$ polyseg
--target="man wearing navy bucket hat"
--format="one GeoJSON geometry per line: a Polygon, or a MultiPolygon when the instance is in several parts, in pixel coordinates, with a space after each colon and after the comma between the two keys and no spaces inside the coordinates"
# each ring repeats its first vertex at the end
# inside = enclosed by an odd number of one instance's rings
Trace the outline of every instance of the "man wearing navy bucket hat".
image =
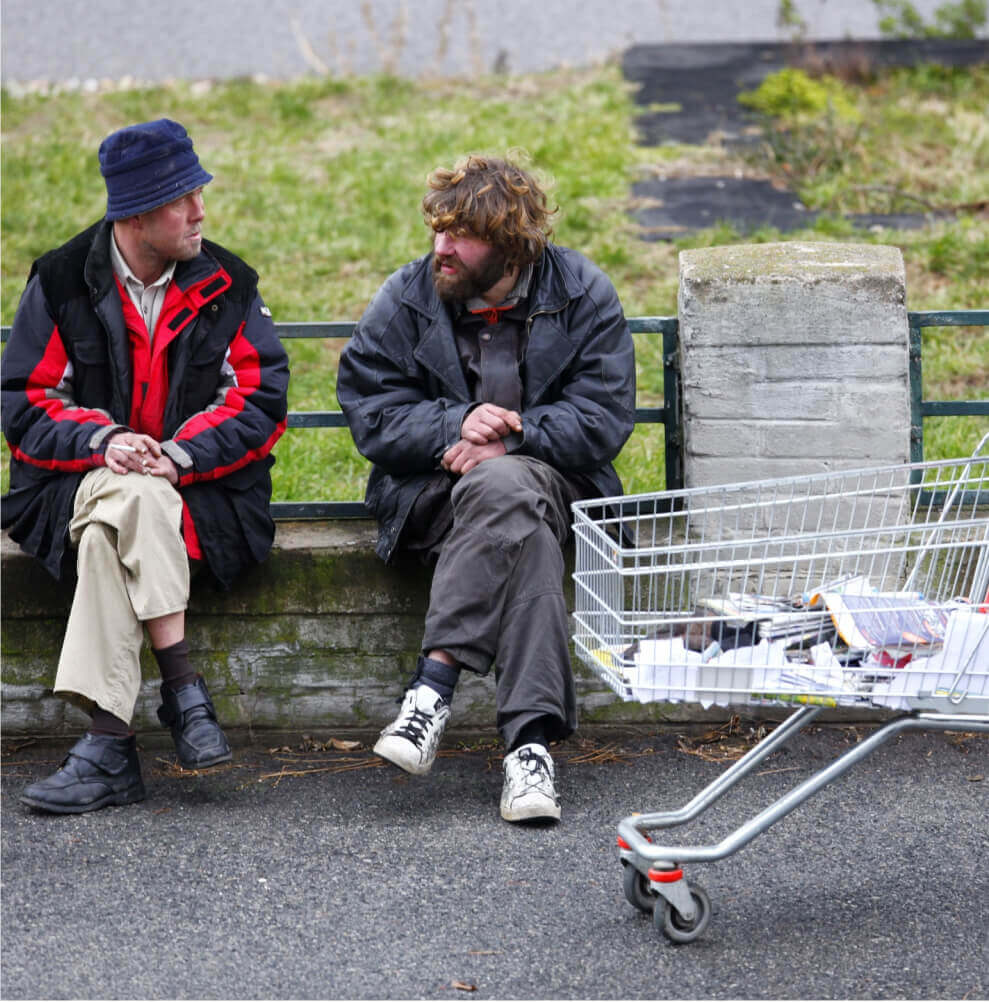
{"type": "Polygon", "coordinates": [[[257,288],[258,275],[234,254],[202,238],[203,189],[213,178],[201,165],[184,127],[164,118],[114,131],[99,147],[99,162],[108,195],[106,218],[35,261],[12,327],[3,367],[3,431],[11,450],[9,492],[3,499],[3,527],[57,579],[78,576],[53,689],[92,716],[91,725],[53,774],[27,787],[20,800],[37,810],[74,814],[143,800],[145,793],[134,731],[130,727],[141,685],[140,653],[145,631],[161,673],[159,720],[171,730],[180,764],[187,769],[205,769],[230,760],[231,752],[205,681],[192,666],[184,630],[192,567],[202,568],[224,589],[268,554],[275,530],[270,515],[272,448],[286,427],[288,361],[257,288]]]}

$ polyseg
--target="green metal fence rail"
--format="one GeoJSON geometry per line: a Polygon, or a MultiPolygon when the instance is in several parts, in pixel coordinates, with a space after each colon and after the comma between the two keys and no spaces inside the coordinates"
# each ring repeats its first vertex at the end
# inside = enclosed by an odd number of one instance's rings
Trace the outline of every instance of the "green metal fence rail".
{"type": "Polygon", "coordinates": [[[909,334],[911,409],[911,462],[923,462],[923,418],[928,417],[961,416],[989,416],[989,399],[970,401],[931,401],[923,399],[922,372],[922,332],[924,328],[956,326],[989,326],[989,310],[908,312],[909,334]]]}
{"type": "MultiPolygon", "coordinates": [[[[665,429],[666,483],[668,490],[683,486],[682,441],[680,421],[680,387],[677,357],[678,341],[678,321],[676,317],[637,317],[627,319],[631,332],[662,337],[664,366],[664,407],[641,407],[636,409],[636,424],[663,424],[665,429]]],[[[281,519],[334,518],[366,517],[367,513],[362,502],[325,501],[297,502],[275,501],[271,505],[272,516],[281,519]]],[[[282,340],[299,339],[349,338],[355,326],[353,322],[313,323],[277,323],[276,328],[282,340]]],[[[289,412],[287,428],[347,427],[341,410],[289,412]]]]}
{"type": "MultiPolygon", "coordinates": [[[[922,364],[922,333],[924,328],[958,326],[989,326],[989,310],[914,311],[908,313],[909,333],[909,362],[911,405],[911,425],[910,438],[911,462],[923,462],[923,420],[927,417],[970,416],[989,416],[989,399],[966,401],[931,401],[923,399],[922,364]]],[[[989,504],[989,498],[984,491],[962,491],[956,502],[964,505],[989,504]]],[[[920,491],[921,504],[943,504],[947,492],[920,491]]],[[[912,483],[920,483],[922,474],[915,470],[912,483]]]]}
{"type": "MultiPolygon", "coordinates": [[[[927,417],[961,416],[970,415],[989,417],[989,399],[969,401],[931,401],[923,399],[922,370],[922,330],[928,327],[959,326],[989,326],[989,310],[908,312],[910,353],[909,366],[911,401],[911,462],[923,461],[923,420],[927,417]]],[[[678,317],[647,316],[627,318],[632,333],[663,337],[664,406],[636,408],[636,424],[663,424],[665,429],[666,487],[671,490],[683,487],[682,434],[678,356],[678,317]]],[[[272,516],[281,519],[331,518],[365,517],[366,511],[360,501],[298,502],[278,501],[271,504],[272,516]]],[[[312,322],[308,323],[276,323],[276,329],[282,340],[303,339],[350,338],[355,322],[312,322]]],[[[347,426],[340,410],[293,411],[288,414],[288,427],[294,429],[347,426]]],[[[11,328],[0,327],[0,341],[6,342],[11,328]]]]}

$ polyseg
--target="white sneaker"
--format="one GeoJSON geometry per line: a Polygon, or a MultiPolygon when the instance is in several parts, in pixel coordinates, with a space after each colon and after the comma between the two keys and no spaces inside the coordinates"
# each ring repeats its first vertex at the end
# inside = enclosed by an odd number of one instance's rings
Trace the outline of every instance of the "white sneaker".
{"type": "Polygon", "coordinates": [[[504,782],[501,800],[501,816],[507,821],[513,822],[533,820],[558,820],[561,815],[560,802],[554,787],[555,774],[553,762],[546,748],[540,744],[531,743],[522,746],[506,756],[504,760],[504,782]]]}
{"type": "Polygon", "coordinates": [[[450,707],[435,690],[425,683],[406,691],[400,712],[394,721],[383,730],[373,749],[374,753],[412,774],[421,775],[427,773],[433,765],[441,737],[450,715],[450,707]]]}

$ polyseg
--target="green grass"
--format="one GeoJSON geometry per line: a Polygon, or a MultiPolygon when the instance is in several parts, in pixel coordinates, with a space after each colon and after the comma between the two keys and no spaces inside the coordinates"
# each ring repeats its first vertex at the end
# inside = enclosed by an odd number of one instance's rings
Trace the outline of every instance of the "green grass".
{"type": "MultiPolygon", "coordinates": [[[[558,207],[555,240],[585,252],[612,276],[628,315],[671,315],[676,313],[677,251],[683,247],[782,239],[849,240],[894,243],[902,248],[908,269],[908,309],[976,308],[986,304],[989,227],[984,210],[964,209],[956,223],[937,223],[917,231],[854,232],[836,214],[804,232],[783,235],[768,229],[746,237],[723,225],[673,244],[641,242],[629,214],[631,182],[645,170],[723,170],[772,173],[778,166],[742,162],[716,147],[647,149],[636,145],[633,96],[615,66],[539,75],[415,82],[388,77],[304,80],[287,84],[235,82],[94,94],[3,97],[1,320],[10,324],[32,259],[100,217],[105,197],[95,153],[102,136],[124,124],[166,115],[188,127],[204,164],[217,178],[207,189],[207,234],[243,256],[261,273],[263,294],[277,321],[356,319],[387,274],[427,249],[429,234],[417,210],[428,171],[467,152],[522,148],[552,182],[551,194],[558,207]]],[[[899,72],[852,90],[865,121],[847,165],[832,175],[795,178],[804,198],[829,199],[836,213],[885,185],[942,206],[973,203],[988,190],[985,110],[989,73],[977,69],[966,74],[899,72]]],[[[274,496],[279,500],[352,499],[362,496],[367,467],[343,429],[289,431],[278,446],[274,496]]],[[[925,334],[925,395],[941,399],[984,396],[989,373],[986,332],[950,330],[925,334]]],[[[340,343],[291,342],[293,409],[335,409],[334,374],[340,343]]],[[[630,492],[664,487],[663,431],[656,427],[637,429],[618,461],[619,470],[630,492]]],[[[660,339],[638,336],[639,404],[647,407],[663,401],[660,339]]],[[[942,435],[926,427],[928,457],[964,453],[979,421],[966,418],[942,435]]]]}

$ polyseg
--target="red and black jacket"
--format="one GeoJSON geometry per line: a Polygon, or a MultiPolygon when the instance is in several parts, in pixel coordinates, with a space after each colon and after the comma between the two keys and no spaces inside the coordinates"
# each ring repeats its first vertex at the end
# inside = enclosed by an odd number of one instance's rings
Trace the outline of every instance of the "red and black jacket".
{"type": "Polygon", "coordinates": [[[111,223],[102,221],[34,262],[2,362],[2,424],[11,452],[10,492],[3,498],[2,522],[9,535],[59,579],[74,559],[67,535],[76,488],[86,471],[104,464],[105,441],[115,430],[128,429],[154,436],[177,466],[184,507],[184,533],[191,557],[204,559],[219,582],[226,587],[248,566],[267,557],[275,531],[269,514],[271,450],[286,427],[288,362],[258,290],[256,273],[237,257],[207,240],[197,258],[178,263],[150,346],[141,318],[114,276],[109,253],[111,223]]]}

